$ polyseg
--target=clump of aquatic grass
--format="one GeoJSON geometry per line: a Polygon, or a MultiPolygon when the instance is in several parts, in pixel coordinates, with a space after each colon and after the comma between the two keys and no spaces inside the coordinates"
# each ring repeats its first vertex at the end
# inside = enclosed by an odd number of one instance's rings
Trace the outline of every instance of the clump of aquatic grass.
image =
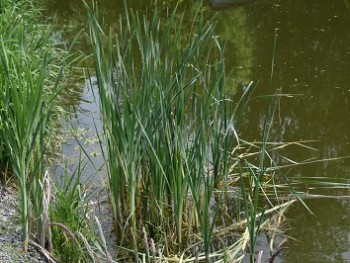
{"type": "Polygon", "coordinates": [[[113,262],[112,258],[107,249],[107,243],[99,220],[95,215],[94,211],[96,204],[92,200],[95,192],[89,188],[89,182],[82,186],[81,179],[85,167],[80,155],[77,169],[70,174],[66,166],[63,176],[63,183],[55,185],[55,197],[50,207],[50,225],[52,229],[52,239],[54,251],[54,255],[62,262],[113,262]]]}
{"type": "Polygon", "coordinates": [[[55,197],[50,209],[50,217],[53,236],[52,243],[53,241],[54,252],[62,262],[77,262],[80,260],[88,261],[89,257],[88,253],[83,248],[85,247],[78,237],[75,236],[79,233],[85,238],[86,242],[93,240],[95,238],[93,230],[91,226],[93,221],[93,213],[88,205],[91,199],[88,193],[88,189],[81,185],[80,179],[84,167],[81,166],[82,162],[80,159],[77,169],[70,175],[66,168],[63,177],[64,181],[62,185],[55,186],[55,197]]]}
{"type": "Polygon", "coordinates": [[[227,152],[224,148],[229,145],[232,134],[229,129],[229,125],[232,121],[224,110],[233,106],[226,106],[223,56],[220,40],[212,39],[213,35],[214,22],[205,23],[202,17],[200,24],[194,24],[185,38],[181,19],[175,21],[176,11],[163,26],[156,13],[150,20],[131,12],[116,39],[108,38],[108,52],[103,51],[102,35],[94,16],[90,15],[91,38],[95,48],[95,57],[96,71],[104,121],[104,130],[108,145],[108,154],[109,186],[111,192],[118,236],[122,239],[130,235],[133,248],[137,252],[137,238],[143,226],[155,234],[149,236],[158,240],[163,231],[175,231],[176,241],[168,245],[168,249],[181,250],[188,236],[182,237],[184,222],[189,227],[186,231],[199,231],[204,241],[205,249],[209,252],[210,239],[217,209],[209,211],[211,201],[219,208],[220,201],[216,202],[214,196],[214,186],[224,179],[227,173],[227,152]],[[217,61],[210,66],[210,58],[218,56],[217,61]],[[217,45],[217,50],[211,50],[207,45],[217,45]],[[135,56],[140,56],[141,64],[136,61],[135,56]],[[178,27],[173,26],[179,22],[178,27]],[[191,111],[192,115],[185,112],[191,111]]]}
{"type": "MultiPolygon", "coordinates": [[[[241,99],[236,102],[226,95],[228,87],[225,81],[225,69],[223,44],[214,32],[215,19],[207,21],[199,10],[190,28],[184,28],[184,14],[178,14],[176,10],[171,13],[166,21],[160,19],[156,11],[151,17],[142,17],[126,8],[125,18],[119,20],[119,31],[115,36],[111,35],[106,36],[99,25],[97,14],[89,10],[90,37],[94,48],[94,60],[104,125],[104,138],[107,144],[106,156],[109,188],[115,220],[115,227],[120,245],[132,248],[136,261],[142,249],[148,251],[150,246],[146,241],[165,245],[163,255],[192,253],[207,261],[223,255],[212,252],[214,233],[224,225],[233,223],[234,215],[218,216],[224,211],[234,211],[234,197],[230,194],[228,180],[231,170],[232,159],[239,148],[239,140],[236,129],[250,95],[256,86],[251,83],[247,86],[241,99]],[[190,246],[193,251],[184,252],[190,246]]],[[[150,259],[153,252],[149,251],[145,255],[150,259]]],[[[257,208],[251,216],[257,217],[257,208]]],[[[261,190],[256,186],[251,189],[261,190]]]]}
{"type": "MultiPolygon", "coordinates": [[[[14,175],[20,194],[20,206],[23,230],[24,250],[27,250],[29,236],[31,232],[38,240],[45,241],[44,236],[48,235],[46,213],[48,200],[45,196],[48,184],[48,177],[44,177],[47,163],[47,151],[50,147],[50,130],[52,111],[56,106],[55,101],[62,87],[58,85],[62,71],[61,66],[52,63],[65,60],[66,53],[55,47],[55,39],[49,26],[41,25],[37,20],[38,10],[33,7],[31,1],[14,1],[6,0],[1,2],[0,31],[0,106],[0,168],[9,167],[14,175]]],[[[45,243],[39,244],[44,247],[45,243]]]]}

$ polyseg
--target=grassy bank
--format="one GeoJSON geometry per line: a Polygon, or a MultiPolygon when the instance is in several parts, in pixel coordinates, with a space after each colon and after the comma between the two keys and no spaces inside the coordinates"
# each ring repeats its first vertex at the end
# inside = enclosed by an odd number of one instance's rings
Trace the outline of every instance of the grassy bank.
{"type": "Polygon", "coordinates": [[[55,186],[52,181],[51,169],[54,158],[53,152],[57,150],[56,145],[56,135],[60,128],[60,120],[65,114],[66,98],[71,95],[68,84],[76,76],[72,66],[80,57],[69,48],[63,49],[67,44],[61,44],[52,24],[42,22],[41,10],[30,1],[25,0],[17,1],[5,0],[0,2],[0,146],[0,177],[1,183],[6,183],[12,180],[15,184],[19,199],[18,205],[23,232],[23,251],[27,251],[29,243],[48,255],[53,255],[61,262],[89,262],[95,258],[100,258],[97,253],[101,247],[96,240],[94,229],[98,228],[98,220],[87,210],[92,208],[87,205],[90,200],[85,188],[80,186],[80,177],[82,169],[79,165],[77,172],[69,173],[66,169],[63,175],[65,179],[63,185],[55,186]]]}
{"type": "Polygon", "coordinates": [[[39,22],[40,11],[32,5],[32,1],[17,1],[3,0],[0,9],[1,14],[0,19],[0,106],[0,167],[2,175],[2,179],[6,179],[8,175],[13,175],[20,195],[20,207],[23,230],[24,248],[26,252],[30,233],[35,236],[38,243],[45,247],[46,242],[50,242],[50,231],[48,215],[48,208],[50,197],[50,179],[48,175],[48,157],[54,143],[51,139],[52,128],[58,125],[53,122],[58,120],[58,112],[60,112],[59,94],[64,87],[63,70],[69,59],[69,53],[59,48],[55,35],[49,25],[44,25],[39,22]]]}

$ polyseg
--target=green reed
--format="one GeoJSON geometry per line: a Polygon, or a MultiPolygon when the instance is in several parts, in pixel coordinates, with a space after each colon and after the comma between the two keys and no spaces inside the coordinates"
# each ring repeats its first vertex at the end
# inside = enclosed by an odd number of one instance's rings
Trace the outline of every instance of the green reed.
{"type": "Polygon", "coordinates": [[[86,185],[86,187],[81,184],[81,178],[84,168],[83,161],[80,156],[77,169],[71,173],[70,175],[66,166],[62,175],[64,183],[55,185],[55,199],[53,203],[50,207],[50,220],[52,221],[53,231],[53,236],[52,241],[55,248],[55,253],[60,260],[60,262],[77,262],[79,261],[88,262],[94,258],[90,258],[85,245],[81,240],[80,235],[81,235],[85,238],[86,242],[92,243],[95,239],[94,231],[92,227],[94,220],[93,208],[89,204],[92,194],[86,185]]]}
{"type": "Polygon", "coordinates": [[[0,21],[0,69],[1,73],[0,78],[0,141],[1,159],[0,164],[11,168],[20,192],[20,204],[23,230],[24,250],[27,250],[29,234],[33,233],[43,246],[45,243],[45,237],[49,235],[46,215],[48,207],[46,194],[49,177],[44,177],[47,163],[47,149],[51,148],[49,138],[51,121],[50,117],[52,110],[55,106],[55,100],[61,88],[58,85],[58,80],[62,71],[55,61],[63,61],[64,52],[55,47],[55,39],[49,26],[40,25],[37,21],[38,11],[32,5],[30,1],[2,1],[0,21]]]}
{"type": "Polygon", "coordinates": [[[175,9],[164,22],[155,11],[151,17],[139,15],[126,9],[126,18],[119,20],[119,30],[116,35],[110,34],[106,37],[98,21],[98,12],[89,10],[90,38],[94,48],[94,60],[104,125],[104,137],[107,147],[108,180],[114,213],[116,229],[121,245],[127,244],[134,249],[135,257],[141,247],[139,238],[145,228],[148,239],[161,240],[166,244],[166,254],[176,253],[199,241],[198,253],[204,252],[208,262],[211,249],[212,234],[218,222],[217,216],[220,211],[226,190],[226,183],[230,163],[229,152],[237,141],[232,128],[236,123],[235,109],[237,105],[226,96],[225,70],[223,44],[214,33],[215,19],[207,21],[203,13],[199,10],[190,29],[184,26],[184,15],[179,15],[175,9]],[[174,236],[174,240],[169,240],[168,236],[174,236]]]}
{"type": "MultiPolygon", "coordinates": [[[[272,172],[280,169],[270,153],[276,150],[268,141],[279,95],[272,92],[273,66],[270,78],[270,93],[267,98],[261,143],[251,143],[241,140],[239,127],[256,86],[250,83],[244,88],[240,99],[231,95],[236,87],[230,87],[226,81],[224,44],[215,33],[215,18],[209,20],[200,8],[190,19],[192,25],[186,22],[186,14],[174,10],[163,20],[155,9],[144,17],[128,9],[125,4],[125,13],[107,34],[99,23],[97,6],[89,10],[88,20],[103,122],[103,135],[100,142],[107,165],[108,183],[120,251],[132,251],[137,262],[141,255],[148,261],[160,259],[164,254],[169,260],[170,255],[182,255],[188,262],[211,261],[217,258],[228,261],[243,257],[247,246],[251,262],[255,262],[256,242],[261,229],[268,223],[267,215],[280,209],[284,210],[296,200],[280,204],[278,185],[274,181],[272,172]],[[233,242],[231,229],[244,226],[245,232],[233,242]],[[274,202],[269,199],[269,190],[273,188],[274,202]],[[162,252],[156,251],[160,245],[164,245],[162,252]],[[246,219],[237,222],[241,215],[246,219]]],[[[289,193],[295,194],[288,180],[284,177],[284,181],[290,186],[289,193]]],[[[275,52],[276,38],[273,49],[275,52]]]]}
{"type": "MultiPolygon", "coordinates": [[[[258,161],[258,165],[256,166],[244,159],[240,160],[239,164],[240,184],[245,216],[247,220],[247,227],[250,239],[249,240],[249,246],[250,262],[255,262],[256,243],[259,232],[265,216],[265,209],[261,204],[262,200],[261,195],[264,195],[264,183],[263,185],[264,178],[268,176],[266,172],[266,161],[270,162],[269,166],[274,166],[271,158],[268,153],[267,146],[269,139],[269,135],[272,128],[272,124],[274,119],[274,115],[276,111],[276,106],[280,98],[273,91],[272,86],[275,62],[275,57],[277,34],[277,30],[276,32],[273,45],[272,64],[269,85],[269,93],[266,97],[266,104],[262,134],[262,142],[259,148],[258,161]],[[244,176],[242,171],[242,167],[249,178],[248,184],[244,184],[243,180],[244,176]]],[[[266,196],[268,203],[272,204],[266,196]]]]}

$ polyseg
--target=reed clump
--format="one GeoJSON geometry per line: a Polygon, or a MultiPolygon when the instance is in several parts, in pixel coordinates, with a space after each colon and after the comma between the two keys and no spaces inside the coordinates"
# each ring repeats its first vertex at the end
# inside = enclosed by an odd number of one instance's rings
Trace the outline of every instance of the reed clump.
{"type": "Polygon", "coordinates": [[[23,230],[23,247],[26,252],[30,234],[38,240],[43,247],[50,238],[48,216],[48,210],[50,195],[49,177],[47,172],[48,154],[52,142],[50,141],[53,124],[57,119],[52,117],[54,110],[59,108],[58,95],[63,87],[59,82],[63,72],[63,66],[69,57],[67,52],[57,47],[57,42],[50,25],[43,25],[38,22],[39,10],[33,6],[31,1],[23,0],[19,1],[3,0],[0,6],[0,99],[0,167],[1,171],[8,169],[13,175],[20,194],[20,207],[23,230]]]}
{"type": "Polygon", "coordinates": [[[94,209],[91,203],[92,191],[89,191],[88,187],[81,184],[81,176],[84,169],[83,161],[80,157],[77,169],[70,174],[66,166],[62,175],[63,179],[63,183],[55,186],[55,198],[52,205],[50,207],[50,216],[52,231],[52,242],[54,249],[55,247],[54,254],[61,262],[88,262],[97,258],[97,253],[93,251],[98,249],[94,244],[96,240],[93,226],[94,224],[94,209]],[[92,257],[88,254],[91,249],[92,257]],[[93,245],[93,249],[89,247],[93,245]]]}
{"type": "MultiPolygon", "coordinates": [[[[197,12],[190,27],[184,27],[184,15],[174,10],[167,19],[161,19],[155,10],[151,16],[142,16],[126,8],[125,17],[120,19],[116,35],[103,33],[98,20],[98,12],[96,6],[94,10],[89,9],[90,38],[93,45],[95,66],[104,128],[102,141],[107,145],[104,155],[107,162],[109,188],[119,245],[133,251],[136,261],[142,254],[151,261],[172,255],[193,256],[192,261],[201,260],[209,261],[213,258],[223,258],[229,254],[233,259],[245,245],[244,236],[239,239],[229,238],[229,232],[224,239],[215,239],[215,233],[235,222],[238,212],[235,201],[237,192],[233,193],[231,185],[234,163],[241,159],[237,158],[239,146],[238,126],[250,96],[255,87],[252,83],[247,85],[241,98],[236,101],[229,95],[232,88],[226,82],[224,44],[214,32],[215,18],[208,21],[202,11],[197,12]]],[[[256,224],[258,209],[255,203],[250,233],[258,233],[256,224]]],[[[256,182],[254,188],[257,193],[260,189],[256,182]]]]}

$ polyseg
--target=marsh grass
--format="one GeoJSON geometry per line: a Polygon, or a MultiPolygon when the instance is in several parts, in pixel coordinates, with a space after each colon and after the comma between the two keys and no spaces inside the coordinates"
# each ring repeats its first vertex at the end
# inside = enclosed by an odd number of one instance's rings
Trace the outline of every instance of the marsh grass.
{"type": "Polygon", "coordinates": [[[26,252],[30,233],[40,241],[40,245],[44,247],[46,238],[50,238],[49,229],[47,222],[48,199],[45,195],[49,178],[45,177],[48,161],[48,151],[51,147],[50,135],[51,131],[53,110],[58,108],[57,101],[58,95],[64,86],[58,85],[63,72],[63,66],[69,56],[66,52],[55,47],[55,38],[50,26],[38,23],[37,18],[39,12],[30,1],[6,1],[1,1],[0,32],[1,36],[0,43],[0,125],[0,170],[9,167],[14,177],[20,193],[20,207],[23,230],[23,247],[26,252]]]}
{"type": "Polygon", "coordinates": [[[81,185],[81,176],[84,169],[83,160],[79,158],[77,169],[70,174],[68,171],[67,166],[64,170],[63,179],[63,184],[54,186],[55,198],[50,208],[50,219],[53,230],[53,246],[56,248],[55,253],[61,262],[77,262],[80,260],[87,262],[90,258],[84,242],[88,244],[92,242],[95,238],[94,231],[92,227],[94,214],[92,208],[88,205],[91,200],[91,195],[88,188],[81,185]],[[79,237],[78,233],[84,237],[84,241],[79,237]]]}
{"type": "Polygon", "coordinates": [[[203,12],[198,11],[190,27],[184,28],[184,15],[174,10],[166,20],[161,19],[156,10],[150,17],[139,15],[125,7],[125,17],[119,19],[119,30],[116,35],[104,33],[99,23],[97,7],[89,11],[90,38],[94,49],[94,61],[104,126],[103,140],[108,144],[104,153],[107,163],[109,188],[115,221],[115,227],[120,247],[132,248],[136,262],[143,252],[148,262],[160,255],[154,250],[150,251],[150,243],[155,247],[164,244],[163,256],[178,255],[185,259],[188,255],[195,255],[194,260],[204,260],[208,262],[216,258],[222,259],[224,254],[237,258],[250,238],[250,253],[254,256],[254,246],[260,227],[266,223],[260,201],[262,189],[261,184],[266,170],[264,162],[268,132],[264,132],[263,143],[259,148],[261,161],[258,169],[253,171],[239,151],[241,142],[237,129],[250,97],[257,85],[250,83],[245,87],[242,97],[235,102],[227,94],[229,88],[225,80],[224,44],[214,32],[215,18],[208,21],[203,12]],[[235,197],[230,188],[231,175],[239,169],[235,162],[244,164],[244,173],[251,173],[249,189],[241,188],[248,234],[230,243],[217,239],[213,242],[217,233],[228,225],[234,224],[236,213],[235,197]]]}

